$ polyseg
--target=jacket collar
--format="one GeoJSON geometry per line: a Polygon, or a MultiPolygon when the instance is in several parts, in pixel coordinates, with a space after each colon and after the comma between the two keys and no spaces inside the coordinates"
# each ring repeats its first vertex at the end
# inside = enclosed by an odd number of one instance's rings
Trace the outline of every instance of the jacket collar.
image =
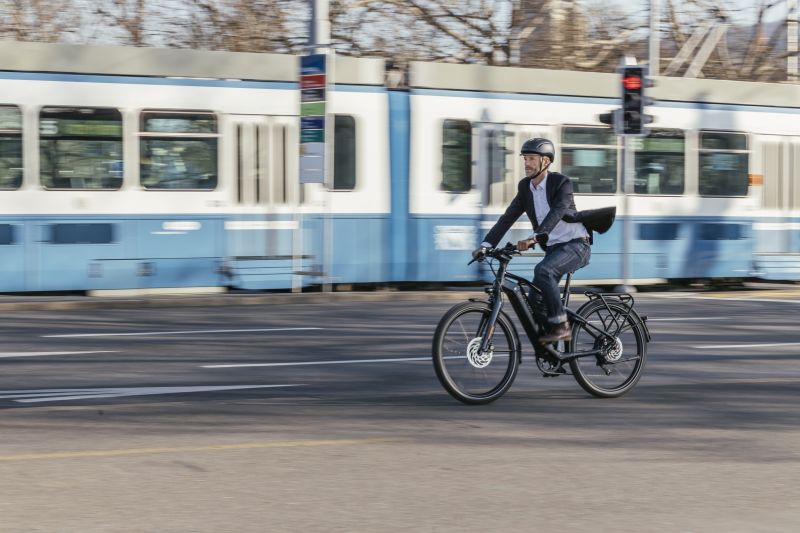
{"type": "Polygon", "coordinates": [[[537,187],[533,184],[533,179],[530,180],[529,187],[532,187],[538,189],[542,189],[547,190],[547,184],[548,180],[549,172],[545,172],[544,176],[542,180],[537,187]]]}

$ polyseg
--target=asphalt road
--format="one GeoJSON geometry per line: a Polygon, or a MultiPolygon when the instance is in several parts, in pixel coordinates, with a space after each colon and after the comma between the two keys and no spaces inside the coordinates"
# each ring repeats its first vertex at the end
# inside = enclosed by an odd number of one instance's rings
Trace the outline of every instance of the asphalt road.
{"type": "Polygon", "coordinates": [[[634,392],[617,400],[598,400],[587,395],[570,376],[543,379],[529,358],[509,394],[489,406],[467,407],[451,399],[438,384],[428,357],[436,321],[455,300],[389,301],[385,298],[301,305],[227,305],[113,309],[55,309],[3,311],[0,390],[0,532],[92,533],[97,532],[435,531],[800,532],[800,346],[797,323],[800,291],[752,291],[714,294],[638,294],[637,307],[648,316],[653,339],[644,376],[634,392]]]}

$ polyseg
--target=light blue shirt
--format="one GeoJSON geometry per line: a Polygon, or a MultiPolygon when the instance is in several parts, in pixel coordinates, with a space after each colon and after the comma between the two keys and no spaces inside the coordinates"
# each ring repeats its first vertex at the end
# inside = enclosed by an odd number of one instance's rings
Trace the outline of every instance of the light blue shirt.
{"type": "MultiPolygon", "coordinates": [[[[548,246],[567,242],[571,240],[588,236],[588,232],[582,223],[570,223],[560,220],[549,234],[547,242],[548,246]]],[[[533,197],[533,201],[538,224],[541,225],[550,210],[550,206],[547,199],[546,186],[548,177],[546,174],[544,178],[536,187],[533,180],[530,181],[530,187],[533,197]]]]}

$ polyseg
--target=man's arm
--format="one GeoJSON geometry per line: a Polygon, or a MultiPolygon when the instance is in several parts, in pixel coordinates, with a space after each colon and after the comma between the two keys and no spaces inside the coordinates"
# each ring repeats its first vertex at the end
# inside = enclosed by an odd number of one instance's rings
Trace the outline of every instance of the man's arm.
{"type": "Polygon", "coordinates": [[[496,247],[500,240],[510,228],[524,212],[524,207],[518,193],[508,207],[505,212],[498,220],[487,234],[483,241],[485,243],[489,243],[492,247],[496,247]]]}

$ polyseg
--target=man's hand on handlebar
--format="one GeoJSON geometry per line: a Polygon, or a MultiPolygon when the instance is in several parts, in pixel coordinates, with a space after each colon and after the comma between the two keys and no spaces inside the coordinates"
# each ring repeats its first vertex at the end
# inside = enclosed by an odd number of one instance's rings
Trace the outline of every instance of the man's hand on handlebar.
{"type": "Polygon", "coordinates": [[[518,251],[523,252],[529,249],[534,249],[536,242],[537,242],[535,238],[531,238],[527,239],[518,241],[517,246],[518,251]]]}
{"type": "Polygon", "coordinates": [[[472,254],[473,261],[478,261],[482,260],[485,256],[488,249],[489,248],[481,246],[473,251],[472,254]]]}

